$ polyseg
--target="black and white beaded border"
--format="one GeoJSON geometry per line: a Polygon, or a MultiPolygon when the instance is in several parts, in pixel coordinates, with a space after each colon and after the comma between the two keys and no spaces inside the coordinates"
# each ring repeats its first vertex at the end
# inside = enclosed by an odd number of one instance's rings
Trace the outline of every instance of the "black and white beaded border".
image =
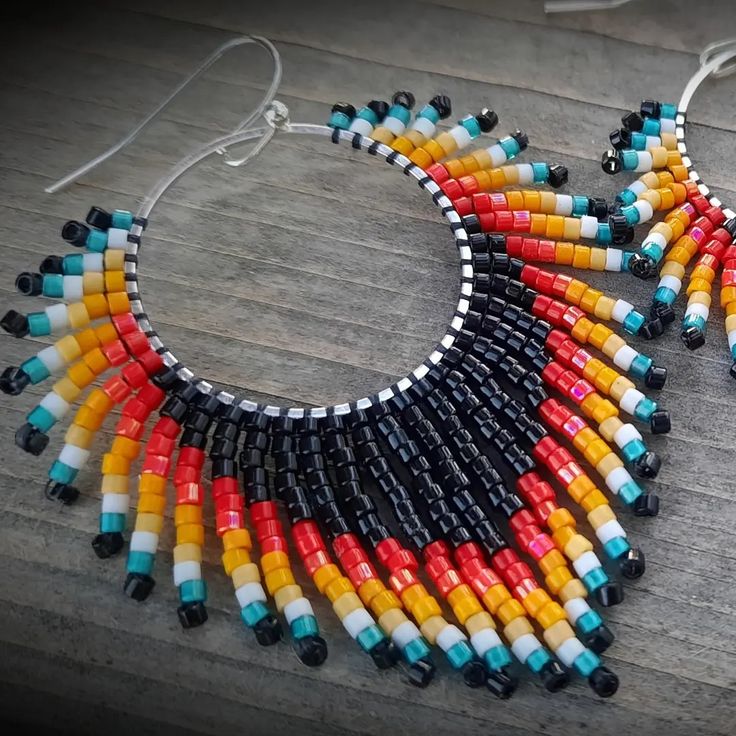
{"type": "MultiPolygon", "coordinates": [[[[344,415],[356,410],[364,410],[404,392],[427,375],[430,370],[441,362],[445,353],[451,348],[464,325],[472,294],[474,275],[472,256],[467,233],[463,227],[461,218],[452,203],[426,171],[386,145],[354,132],[329,128],[328,126],[314,126],[316,132],[330,137],[333,143],[349,142],[353,148],[384,159],[389,164],[400,168],[405,175],[415,177],[420,188],[427,191],[450,225],[460,255],[461,275],[460,295],[454,316],[444,336],[429,355],[412,372],[381,391],[350,402],[324,407],[283,407],[259,404],[246,399],[239,402],[240,406],[247,411],[261,411],[270,416],[286,416],[297,419],[307,416],[318,418],[330,415],[344,415]]],[[[143,230],[140,225],[133,225],[125,262],[126,286],[132,312],[146,335],[152,348],[161,355],[166,365],[176,371],[180,379],[192,383],[204,394],[210,394],[215,390],[211,384],[200,378],[176,358],[175,354],[165,345],[153,327],[145,311],[138,286],[138,256],[143,230]]],[[[236,396],[220,390],[215,396],[224,404],[231,405],[236,401],[236,396]]]]}

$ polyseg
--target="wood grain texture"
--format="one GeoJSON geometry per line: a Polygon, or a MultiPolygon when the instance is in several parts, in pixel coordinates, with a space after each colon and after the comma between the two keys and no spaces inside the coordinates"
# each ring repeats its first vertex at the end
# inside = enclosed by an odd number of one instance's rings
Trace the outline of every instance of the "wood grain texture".
{"type": "MultiPolygon", "coordinates": [[[[307,585],[330,646],[329,663],[317,672],[300,667],[286,645],[262,652],[244,631],[214,544],[204,551],[211,621],[201,629],[182,633],[174,612],[175,589],[169,575],[172,528],[163,533],[155,594],[141,606],[122,596],[123,560],[99,561],[88,546],[97,524],[99,459],[110,434],[105,430],[80,481],[81,502],[58,512],[41,495],[47,465],[62,440],[58,431],[44,457],[30,460],[14,447],[11,435],[45,387],[31,387],[20,399],[0,395],[0,611],[0,711],[16,733],[93,734],[351,734],[584,734],[732,735],[736,718],[736,577],[733,424],[728,415],[736,407],[719,309],[714,309],[707,346],[687,355],[673,333],[645,350],[671,370],[661,401],[673,412],[673,432],[650,441],[666,462],[652,488],[662,497],[662,512],[656,520],[624,518],[631,536],[647,552],[647,575],[626,587],[626,604],[604,614],[618,637],[606,658],[622,679],[616,698],[602,703],[580,682],[552,697],[527,677],[513,700],[502,704],[464,687],[443,667],[431,689],[418,692],[403,683],[399,672],[379,673],[348,641],[323,600],[307,585]]],[[[60,249],[59,226],[67,218],[83,216],[88,206],[131,207],[186,149],[234,127],[268,84],[268,60],[252,49],[224,58],[133,146],[58,196],[43,195],[44,186],[118,139],[210,49],[239,32],[262,34],[276,41],[285,61],[281,98],[296,121],[321,122],[335,98],[360,101],[405,87],[422,100],[441,90],[451,95],[458,113],[490,103],[500,114],[502,131],[525,127],[533,143],[525,160],[562,161],[570,168],[570,191],[613,196],[623,181],[604,178],[596,160],[619,116],[645,95],[674,100],[696,67],[699,48],[729,31],[731,3],[636,2],[623,11],[545,17],[536,1],[437,0],[369,3],[270,1],[121,0],[100,6],[61,4],[43,12],[19,11],[2,29],[0,76],[0,305],[4,309],[33,309],[11,289],[14,275],[60,249]]],[[[142,287],[148,311],[178,355],[222,386],[266,402],[316,405],[343,400],[381,387],[416,365],[440,337],[454,308],[459,274],[449,232],[424,194],[391,169],[346,148],[297,137],[280,139],[246,170],[225,171],[218,161],[207,162],[177,184],[157,209],[145,244],[142,287]]],[[[736,200],[736,153],[731,80],[708,83],[694,101],[689,145],[707,179],[727,203],[736,200]]],[[[595,276],[589,279],[645,306],[652,286],[624,276],[595,276]]],[[[17,364],[43,343],[0,336],[3,364],[17,364]]]]}

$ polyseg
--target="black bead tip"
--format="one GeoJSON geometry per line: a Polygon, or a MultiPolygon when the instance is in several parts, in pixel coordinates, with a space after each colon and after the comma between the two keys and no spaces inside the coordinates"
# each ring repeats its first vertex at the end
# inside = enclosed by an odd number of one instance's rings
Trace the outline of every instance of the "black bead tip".
{"type": "Polygon", "coordinates": [[[41,274],[63,274],[63,259],[61,256],[51,255],[45,258],[41,263],[39,269],[41,274]]]}
{"type": "Polygon", "coordinates": [[[14,396],[19,395],[30,382],[30,378],[21,368],[12,366],[6,368],[0,375],[0,391],[6,394],[14,396]]]}
{"type": "Polygon", "coordinates": [[[392,98],[392,103],[395,104],[400,105],[410,110],[415,106],[415,96],[409,91],[401,90],[396,92],[395,92],[392,98]]]}
{"type": "Polygon", "coordinates": [[[659,511],[659,497],[654,493],[644,493],[637,498],[633,505],[633,511],[636,516],[643,517],[653,517],[658,515],[659,511]]]}
{"type": "Polygon", "coordinates": [[[62,228],[61,235],[63,239],[72,245],[79,247],[85,246],[89,232],[89,228],[85,225],[76,221],[68,221],[62,228]]]}
{"type": "Polygon", "coordinates": [[[74,486],[62,483],[56,483],[52,481],[47,481],[44,492],[47,499],[61,503],[65,505],[69,505],[75,502],[78,498],[80,494],[78,489],[74,486]]]}
{"type": "Polygon", "coordinates": [[[41,454],[48,444],[49,440],[48,436],[34,427],[30,424],[26,423],[16,431],[15,438],[16,445],[23,450],[33,455],[37,456],[41,454]]]}
{"type": "Polygon", "coordinates": [[[389,108],[388,102],[377,100],[372,100],[366,106],[373,111],[376,115],[380,122],[385,118],[389,108]]]}
{"type": "Polygon", "coordinates": [[[614,175],[620,172],[622,168],[622,163],[615,149],[610,149],[602,155],[601,162],[601,166],[604,172],[610,175],[614,175]]]}
{"type": "Polygon", "coordinates": [[[597,654],[605,652],[615,640],[614,634],[611,631],[604,623],[598,627],[580,638],[587,647],[597,654]]]}
{"type": "Polygon", "coordinates": [[[608,607],[620,604],[624,599],[624,590],[620,583],[616,582],[610,582],[603,585],[595,591],[595,596],[601,606],[608,607]]]}
{"type": "Polygon", "coordinates": [[[482,662],[478,660],[471,660],[464,665],[461,670],[465,684],[469,687],[473,688],[477,688],[481,686],[485,683],[487,674],[482,662]]]}
{"type": "Polygon", "coordinates": [[[675,321],[676,316],[672,305],[659,301],[653,301],[650,311],[650,316],[653,318],[659,318],[665,326],[675,321]]]}
{"type": "Polygon", "coordinates": [[[253,626],[253,630],[257,641],[261,646],[270,646],[275,644],[282,640],[283,636],[283,631],[280,623],[274,615],[267,615],[253,626]]]}
{"type": "Polygon", "coordinates": [[[680,335],[682,341],[687,348],[692,351],[696,350],[705,345],[705,335],[702,330],[695,326],[691,326],[681,331],[681,337],[680,335]]]}
{"type": "Polygon", "coordinates": [[[369,653],[374,663],[379,670],[388,669],[394,666],[400,657],[400,651],[389,639],[385,639],[374,646],[369,653]]]}
{"type": "Polygon", "coordinates": [[[641,117],[659,118],[661,111],[661,104],[657,101],[649,99],[646,99],[641,101],[640,110],[641,117]]]}
{"type": "Polygon", "coordinates": [[[86,223],[91,226],[101,230],[106,230],[112,227],[112,215],[99,207],[93,206],[89,211],[85,219],[86,223]]]}
{"type": "Polygon", "coordinates": [[[508,674],[507,670],[502,670],[489,673],[486,679],[486,686],[489,691],[501,700],[505,700],[511,697],[516,690],[518,685],[518,679],[508,674]]]}
{"type": "Polygon", "coordinates": [[[555,693],[560,691],[566,688],[570,681],[569,675],[561,665],[560,663],[554,660],[550,660],[543,668],[540,673],[543,685],[548,692],[555,693]]]}
{"type": "Polygon", "coordinates": [[[22,272],[16,277],[15,286],[18,292],[26,296],[37,296],[42,293],[43,277],[40,273],[22,272]]]}
{"type": "Polygon", "coordinates": [[[645,280],[653,278],[657,272],[657,266],[652,258],[642,253],[634,253],[629,260],[628,266],[631,273],[637,278],[645,280]]]}
{"type": "Polygon", "coordinates": [[[25,337],[29,332],[29,327],[27,317],[14,310],[9,310],[0,320],[0,327],[6,332],[18,338],[25,337]]]}
{"type": "Polygon", "coordinates": [[[671,422],[669,412],[663,409],[657,409],[652,415],[650,419],[650,428],[653,434],[663,434],[668,433],[671,429],[671,422]]]}
{"type": "Polygon", "coordinates": [[[208,614],[205,604],[201,600],[180,605],[177,610],[178,617],[182,628],[187,629],[194,628],[200,626],[206,622],[208,618],[208,614]]]}
{"type": "Polygon", "coordinates": [[[643,119],[639,112],[631,111],[624,115],[621,119],[622,124],[624,128],[631,132],[638,132],[642,130],[643,124],[643,119]]]}
{"type": "Polygon", "coordinates": [[[620,561],[620,567],[622,575],[628,579],[636,579],[640,577],[644,574],[646,567],[646,562],[644,552],[639,548],[631,548],[620,561]]]}
{"type": "Polygon", "coordinates": [[[335,113],[340,113],[344,114],[351,119],[355,117],[356,113],[356,109],[352,104],[345,102],[337,102],[332,106],[331,111],[335,113]]]}
{"type": "Polygon", "coordinates": [[[293,647],[299,660],[305,665],[311,667],[316,667],[322,665],[326,659],[328,654],[327,645],[324,639],[318,636],[309,635],[293,641],[293,647]]]}
{"type": "Polygon", "coordinates": [[[601,697],[605,698],[613,696],[618,691],[619,681],[617,675],[606,668],[602,666],[595,669],[591,674],[588,679],[589,684],[593,691],[601,697]]]}
{"type": "Polygon", "coordinates": [[[655,478],[659,471],[661,466],[661,461],[654,451],[647,451],[633,462],[633,467],[637,476],[644,479],[651,479],[655,478]]]}
{"type": "Polygon", "coordinates": [[[106,559],[115,555],[124,547],[124,541],[122,533],[118,532],[105,532],[97,535],[92,542],[92,546],[97,556],[101,559],[106,559]]]}
{"type": "Polygon", "coordinates": [[[640,328],[638,335],[648,340],[654,339],[664,334],[664,325],[661,319],[657,318],[646,321],[640,328]]]}
{"type": "Polygon", "coordinates": [[[452,107],[450,98],[445,95],[437,95],[430,100],[429,104],[436,109],[439,115],[440,119],[446,119],[452,114],[452,107]]]}
{"type": "Polygon", "coordinates": [[[600,221],[607,217],[609,213],[609,206],[605,199],[600,197],[588,197],[588,215],[594,217],[600,221]]]}
{"type": "Polygon", "coordinates": [[[124,584],[124,593],[131,598],[139,602],[145,601],[152,591],[155,586],[155,580],[150,576],[140,573],[129,573],[124,584]]]}
{"type": "Polygon", "coordinates": [[[617,129],[611,132],[609,136],[610,143],[615,150],[621,150],[631,148],[631,132],[625,128],[620,129],[617,129]]]}
{"type": "Polygon", "coordinates": [[[434,663],[428,659],[420,659],[410,665],[408,669],[408,679],[409,683],[417,687],[424,688],[428,686],[434,677],[436,669],[434,663]]]}
{"type": "Polygon", "coordinates": [[[658,390],[664,387],[667,377],[667,369],[663,367],[652,365],[648,370],[645,376],[645,385],[649,388],[658,390]]]}
{"type": "Polygon", "coordinates": [[[562,187],[567,183],[569,173],[567,168],[560,164],[554,164],[549,166],[549,170],[548,181],[549,185],[556,189],[562,187]]]}

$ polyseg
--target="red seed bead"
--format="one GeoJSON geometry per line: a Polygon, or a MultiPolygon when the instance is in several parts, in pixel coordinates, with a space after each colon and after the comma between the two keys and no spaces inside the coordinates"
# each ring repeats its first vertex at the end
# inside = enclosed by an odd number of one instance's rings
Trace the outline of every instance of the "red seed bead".
{"type": "Polygon", "coordinates": [[[523,257],[524,240],[521,236],[513,235],[506,236],[506,252],[511,257],[523,257]]]}
{"type": "Polygon", "coordinates": [[[120,375],[131,388],[138,389],[145,385],[148,381],[148,375],[141,364],[133,361],[120,370],[120,375]]]}
{"type": "Polygon", "coordinates": [[[534,316],[541,318],[546,318],[547,310],[552,301],[548,296],[541,294],[536,297],[532,306],[532,312],[534,316]]]}
{"type": "Polygon", "coordinates": [[[538,277],[539,271],[538,267],[527,264],[522,268],[521,275],[521,281],[526,284],[530,286],[534,287],[535,284],[538,277]]]}
{"type": "Polygon", "coordinates": [[[141,422],[132,417],[123,416],[118,422],[115,429],[117,435],[126,437],[137,441],[141,439],[145,432],[145,425],[141,422]]]}
{"type": "Polygon", "coordinates": [[[431,559],[425,566],[425,570],[432,580],[436,582],[442,575],[453,568],[451,561],[446,557],[440,557],[438,556],[431,559]]]}
{"type": "Polygon", "coordinates": [[[188,482],[186,483],[180,483],[175,485],[176,497],[176,504],[185,504],[202,505],[203,503],[204,493],[200,484],[196,482],[188,482]]]}
{"type": "Polygon", "coordinates": [[[440,186],[444,193],[453,201],[465,195],[472,193],[464,191],[464,187],[456,179],[449,179],[440,184],[440,186]]]}
{"type": "Polygon", "coordinates": [[[137,400],[144,404],[152,412],[163,400],[165,396],[165,392],[153,384],[149,382],[144,386],[142,387],[137,396],[137,400]]]}
{"type": "Polygon", "coordinates": [[[226,511],[215,514],[215,527],[217,536],[222,537],[226,532],[244,528],[244,517],[242,513],[231,511],[226,511]]]}
{"type": "Polygon", "coordinates": [[[375,570],[369,562],[362,562],[346,569],[347,575],[355,588],[358,589],[365,582],[377,578],[377,575],[375,570]]]}
{"type": "MultiPolygon", "coordinates": [[[[521,257],[524,260],[539,260],[539,242],[537,239],[527,238],[522,238],[521,257]]],[[[522,269],[522,281],[531,285],[535,285],[533,281],[528,281],[522,269]]]]}
{"type": "Polygon", "coordinates": [[[478,573],[471,577],[468,577],[470,584],[475,592],[480,596],[484,595],[487,590],[495,585],[499,584],[501,580],[497,574],[492,569],[485,565],[478,573]]]}
{"type": "Polygon", "coordinates": [[[272,520],[278,519],[278,511],[275,503],[271,501],[263,501],[261,502],[253,503],[250,507],[250,517],[253,524],[255,525],[272,520]]]}
{"type": "Polygon", "coordinates": [[[475,210],[471,198],[467,197],[462,197],[457,200],[454,203],[455,208],[459,216],[463,217],[473,213],[475,210]]]}
{"type": "Polygon", "coordinates": [[[214,501],[215,509],[217,513],[228,511],[244,511],[244,498],[238,494],[225,494],[217,497],[214,501]]]}
{"type": "Polygon", "coordinates": [[[442,597],[446,597],[453,590],[464,582],[455,568],[448,570],[436,580],[436,585],[442,597]]]}
{"type": "Polygon", "coordinates": [[[518,556],[515,551],[509,548],[505,548],[494,555],[492,561],[493,565],[496,570],[502,571],[506,570],[509,566],[514,564],[519,561],[518,556]]]}
{"type": "Polygon", "coordinates": [[[264,521],[254,526],[259,541],[271,536],[283,536],[283,528],[281,522],[275,518],[274,520],[264,521]]]}
{"type": "Polygon", "coordinates": [[[259,542],[261,550],[261,554],[264,555],[270,552],[278,551],[288,553],[288,546],[286,541],[283,537],[277,536],[273,536],[265,539],[259,542]]]}
{"type": "Polygon", "coordinates": [[[146,454],[164,456],[169,458],[172,456],[176,445],[175,440],[167,437],[159,433],[154,432],[149,439],[146,449],[146,454]]]}
{"type": "Polygon", "coordinates": [[[179,453],[177,461],[180,465],[195,467],[201,470],[205,461],[205,452],[199,448],[193,447],[182,447],[179,453]]]}
{"type": "Polygon", "coordinates": [[[476,178],[472,176],[465,176],[458,179],[457,183],[461,191],[461,195],[471,196],[479,191],[480,187],[476,178]]]}
{"type": "Polygon", "coordinates": [[[140,422],[145,422],[150,415],[152,410],[138,397],[134,397],[126,402],[122,410],[122,415],[125,417],[129,417],[140,422]]]}
{"type": "Polygon", "coordinates": [[[292,535],[295,540],[302,536],[319,534],[319,529],[315,522],[309,520],[305,520],[299,522],[292,527],[292,535]]]}
{"type": "Polygon", "coordinates": [[[399,597],[406,589],[419,582],[419,581],[413,571],[406,569],[394,571],[389,577],[389,582],[391,587],[399,597]]]}
{"type": "Polygon", "coordinates": [[[201,471],[199,468],[189,466],[177,465],[174,470],[172,481],[175,485],[187,483],[197,483],[200,481],[201,471]]]}
{"type": "Polygon", "coordinates": [[[387,561],[391,556],[402,548],[399,542],[393,538],[389,538],[381,541],[376,547],[375,551],[378,559],[383,566],[387,566],[387,561]]]}
{"type": "Polygon", "coordinates": [[[153,350],[149,349],[137,357],[137,361],[143,368],[149,377],[150,376],[155,375],[164,366],[163,358],[153,350]]]}
{"type": "Polygon", "coordinates": [[[111,320],[115,328],[119,335],[123,335],[140,330],[138,323],[134,315],[129,312],[124,313],[112,316],[111,320]]]}
{"type": "Polygon", "coordinates": [[[152,430],[152,432],[159,433],[171,438],[176,438],[179,434],[181,427],[177,422],[170,417],[160,417],[157,421],[152,430]]]}
{"type": "Polygon", "coordinates": [[[532,578],[527,578],[512,586],[512,593],[516,599],[521,601],[530,593],[539,587],[535,580],[532,578]]]}
{"type": "Polygon", "coordinates": [[[164,477],[168,477],[171,467],[171,457],[163,455],[146,454],[142,465],[141,472],[144,473],[152,473],[164,477]]]}
{"type": "Polygon", "coordinates": [[[512,516],[509,522],[511,530],[515,533],[517,533],[525,527],[531,524],[534,524],[534,518],[530,511],[526,509],[521,509],[512,516]]]}
{"type": "Polygon", "coordinates": [[[358,547],[353,548],[348,550],[340,557],[340,561],[343,567],[347,569],[363,563],[368,562],[367,556],[362,548],[358,547]]]}
{"type": "Polygon", "coordinates": [[[443,182],[450,178],[448,172],[442,164],[436,163],[426,169],[426,173],[438,184],[443,182]]]}
{"type": "Polygon", "coordinates": [[[540,532],[529,544],[527,548],[528,553],[537,561],[544,557],[547,553],[555,548],[555,544],[548,534],[542,533],[540,532]]]}
{"type": "Polygon", "coordinates": [[[493,198],[486,193],[474,193],[470,199],[471,206],[473,211],[478,214],[494,211],[493,198]]]}
{"type": "Polygon", "coordinates": [[[221,495],[232,494],[237,494],[239,491],[238,479],[234,477],[224,476],[212,480],[212,494],[215,499],[221,495]]]}
{"type": "Polygon", "coordinates": [[[387,569],[392,572],[402,569],[407,569],[415,571],[419,569],[419,565],[415,556],[409,551],[405,549],[402,549],[393,554],[389,559],[386,564],[387,569]]]}
{"type": "Polygon", "coordinates": [[[533,522],[516,532],[516,538],[520,547],[526,552],[529,552],[529,547],[534,540],[542,533],[540,528],[533,522]]]}
{"type": "Polygon", "coordinates": [[[531,286],[548,295],[553,289],[556,274],[545,270],[539,270],[536,281],[537,282],[531,286]]]}
{"type": "Polygon", "coordinates": [[[317,570],[325,565],[330,564],[330,559],[326,552],[322,550],[313,553],[303,558],[303,564],[307,573],[312,578],[317,571],[317,570]]]}
{"type": "Polygon", "coordinates": [[[118,366],[123,365],[129,361],[129,355],[124,345],[121,340],[116,340],[101,347],[101,350],[112,366],[118,366]]]}
{"type": "Polygon", "coordinates": [[[501,232],[506,232],[514,230],[515,213],[508,211],[499,211],[494,213],[495,217],[495,229],[501,232]]]}
{"type": "Polygon", "coordinates": [[[118,375],[109,378],[102,386],[102,390],[116,403],[121,403],[132,394],[132,389],[122,377],[118,375]]]}
{"type": "Polygon", "coordinates": [[[539,240],[539,260],[550,263],[554,263],[556,259],[556,242],[549,240],[539,240]]]}
{"type": "Polygon", "coordinates": [[[430,560],[436,557],[442,557],[449,558],[450,554],[449,546],[443,540],[438,540],[426,546],[422,551],[423,554],[426,560],[430,560]]]}
{"type": "Polygon", "coordinates": [[[483,559],[483,550],[475,543],[471,542],[467,542],[456,549],[454,553],[455,558],[458,564],[462,566],[471,560],[475,558],[483,559]]]}
{"type": "Polygon", "coordinates": [[[567,487],[579,477],[586,475],[582,468],[582,467],[573,461],[571,461],[557,471],[556,476],[564,486],[567,487]]]}
{"type": "Polygon", "coordinates": [[[551,436],[547,435],[534,446],[532,453],[534,458],[543,462],[547,459],[549,455],[557,449],[558,444],[551,436]]]}
{"type": "Polygon", "coordinates": [[[531,227],[531,214],[527,211],[514,211],[512,214],[512,228],[514,232],[529,232],[531,227]]]}
{"type": "Polygon", "coordinates": [[[317,551],[325,549],[321,537],[317,534],[311,534],[307,535],[303,535],[294,541],[300,556],[307,556],[317,551]]]}
{"type": "Polygon", "coordinates": [[[718,207],[712,206],[703,212],[704,216],[708,218],[715,226],[719,225],[725,221],[726,216],[722,209],[718,207]]]}
{"type": "Polygon", "coordinates": [[[546,500],[536,505],[534,509],[536,515],[540,522],[545,525],[548,518],[558,507],[554,500],[546,500]]]}
{"type": "Polygon", "coordinates": [[[351,550],[360,547],[360,543],[355,535],[351,533],[343,534],[336,538],[333,543],[333,548],[336,555],[340,558],[351,550]]]}
{"type": "Polygon", "coordinates": [[[123,335],[122,339],[128,351],[132,355],[137,356],[145,352],[150,349],[148,339],[143,331],[137,330],[123,335]]]}

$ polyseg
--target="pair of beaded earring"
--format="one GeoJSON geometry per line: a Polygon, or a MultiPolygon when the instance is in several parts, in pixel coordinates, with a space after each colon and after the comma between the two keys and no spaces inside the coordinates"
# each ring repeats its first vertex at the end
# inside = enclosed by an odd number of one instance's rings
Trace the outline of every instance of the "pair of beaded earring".
{"type": "MultiPolygon", "coordinates": [[[[563,688],[575,671],[603,698],[615,693],[619,680],[599,659],[614,637],[588,598],[607,608],[624,600],[618,573],[633,580],[645,572],[644,553],[631,545],[595,475],[633,514],[656,515],[660,502],[633,478],[654,478],[661,463],[628,418],[649,423],[654,432],[669,430],[669,416],[626,377],[582,346],[590,345],[625,373],[657,389],[667,373],[585,312],[619,322],[631,333],[645,320],[625,301],[608,297],[577,280],[525,264],[532,259],[577,265],[599,263],[604,249],[553,241],[558,237],[618,242],[629,237],[598,199],[536,190],[533,185],[562,186],[568,177],[564,166],[510,163],[528,144],[521,130],[459,159],[451,157],[497,125],[497,115],[486,109],[437,134],[437,124],[452,113],[449,98],[437,95],[412,118],[413,95],[398,91],[390,104],[375,100],[358,110],[342,102],[334,106],[327,126],[290,123],[282,105],[273,99],[280,68],[276,51],[265,39],[242,38],[217,50],[190,79],[232,46],[254,42],[268,49],[275,59],[275,82],[257,111],[269,124],[255,129],[252,114],[236,132],[206,144],[182,160],[155,187],[136,214],[92,208],[84,222],[68,222],[61,237],[86,252],[45,258],[38,274],[22,274],[16,283],[23,292],[64,300],[33,314],[6,313],[1,325],[14,336],[40,336],[74,330],[0,378],[0,388],[11,395],[66,370],[16,433],[17,446],[36,455],[44,450],[50,430],[97,379],[115,367],[116,373],[87,394],[66,434],[65,445],[49,472],[46,495],[67,504],[77,499],[76,478],[88,460],[95,436],[114,406],[122,407],[113,442],[102,462],[100,530],[92,545],[102,559],[122,551],[133,482],[137,487],[136,521],[129,542],[124,590],[133,600],[144,600],[154,588],[153,567],[167,508],[173,501],[176,532],[173,573],[180,597],[178,616],[184,629],[205,623],[207,590],[203,574],[205,463],[210,458],[210,487],[225,573],[231,577],[243,621],[263,646],[282,639],[282,622],[269,606],[269,595],[288,626],[296,654],[307,666],[321,665],[328,653],[313,610],[295,578],[279,507],[286,513],[295,549],[317,590],[326,596],[347,632],[381,669],[402,662],[410,682],[425,687],[435,675],[432,647],[437,647],[466,684],[508,698],[517,686],[514,659],[536,674],[550,692],[563,688]],[[319,135],[381,159],[417,181],[448,221],[460,256],[461,286],[455,315],[440,343],[415,370],[376,394],[331,407],[295,408],[264,406],[216,389],[181,363],[159,337],[142,303],[137,274],[144,232],[151,212],[171,184],[203,159],[250,140],[258,153],[272,135],[285,133],[319,135]],[[584,510],[607,566],[557,497],[560,489],[584,510]],[[387,500],[393,521],[376,506],[376,493],[387,500]],[[430,593],[417,575],[422,566],[436,593],[430,593]],[[515,184],[531,187],[520,192],[497,190],[515,184]],[[505,535],[496,522],[507,520],[512,536],[505,535]],[[498,229],[543,236],[500,235],[498,229]],[[443,601],[458,623],[445,617],[443,601]],[[141,453],[139,474],[130,477],[141,453]]],[[[121,144],[60,182],[65,185],[121,148],[121,144]]],[[[185,85],[181,87],[122,143],[127,144],[185,85]]]]}

